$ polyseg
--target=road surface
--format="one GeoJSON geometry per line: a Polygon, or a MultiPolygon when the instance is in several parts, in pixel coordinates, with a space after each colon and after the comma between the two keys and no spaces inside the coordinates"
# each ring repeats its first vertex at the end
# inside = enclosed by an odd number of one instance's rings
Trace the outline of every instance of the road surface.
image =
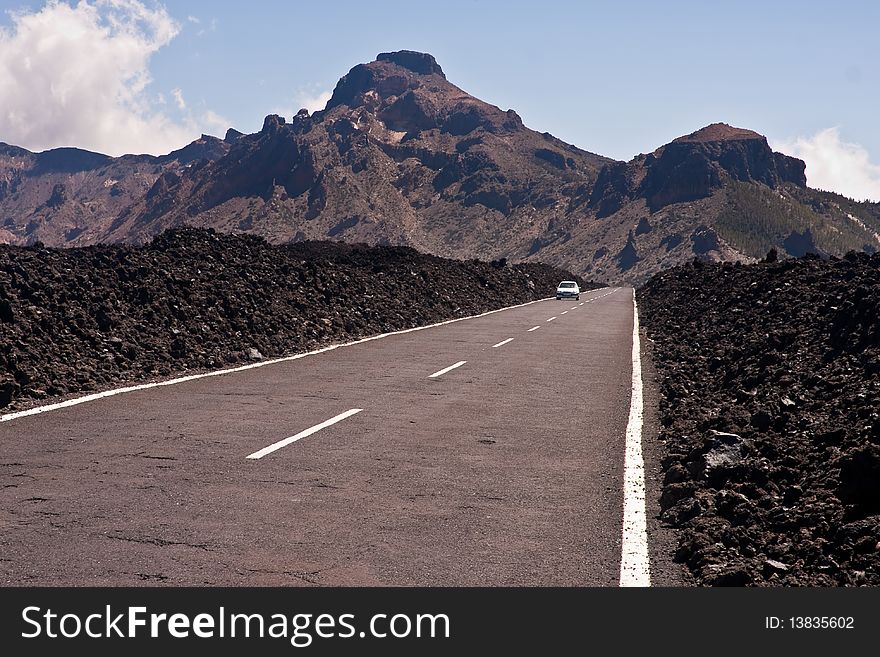
{"type": "MultiPolygon", "coordinates": [[[[419,331],[404,333],[264,367],[137,391],[0,423],[0,581],[6,585],[515,585],[616,586],[620,577],[624,450],[632,384],[633,298],[631,288],[607,288],[582,294],[580,300],[548,300],[419,331]]],[[[678,569],[669,560],[671,545],[653,518],[654,479],[648,485],[649,542],[653,583],[680,584],[678,569]]],[[[646,450],[646,473],[657,477],[651,449],[646,450]]]]}

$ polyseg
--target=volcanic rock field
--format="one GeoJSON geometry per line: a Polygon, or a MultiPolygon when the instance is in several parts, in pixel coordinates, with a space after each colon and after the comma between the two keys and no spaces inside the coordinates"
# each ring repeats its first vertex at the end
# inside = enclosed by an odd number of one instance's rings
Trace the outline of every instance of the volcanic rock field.
{"type": "Polygon", "coordinates": [[[691,263],[659,274],[638,291],[641,319],[649,337],[661,395],[659,438],[665,445],[662,519],[682,530],[676,559],[686,564],[701,585],[778,585],[840,586],[880,584],[880,255],[850,254],[841,259],[821,260],[815,257],[777,261],[772,251],[764,261],[753,265],[691,263]]]}
{"type": "MultiPolygon", "coordinates": [[[[756,264],[694,262],[657,274],[636,293],[660,394],[660,433],[663,457],[662,521],[680,530],[676,558],[692,572],[698,584],[712,586],[880,586],[880,255],[855,254],[824,260],[814,256],[780,261],[773,252],[756,264]]],[[[411,248],[311,242],[277,246],[253,236],[219,234],[210,229],[180,228],[165,232],[145,246],[96,246],[68,249],[0,246],[0,412],[9,412],[94,391],[248,363],[386,332],[430,324],[551,296],[559,280],[573,278],[586,290],[602,286],[547,265],[451,260],[419,253],[411,248]]]]}
{"type": "Polygon", "coordinates": [[[429,324],[552,296],[560,279],[576,279],[584,289],[600,287],[548,265],[451,260],[423,254],[406,247],[374,247],[316,242],[274,247],[259,237],[219,234],[210,229],[181,228],[167,231],[145,246],[99,246],[70,249],[48,249],[39,244],[29,247],[0,246],[0,412],[7,412],[90,391],[248,363],[386,332],[429,324]]]}

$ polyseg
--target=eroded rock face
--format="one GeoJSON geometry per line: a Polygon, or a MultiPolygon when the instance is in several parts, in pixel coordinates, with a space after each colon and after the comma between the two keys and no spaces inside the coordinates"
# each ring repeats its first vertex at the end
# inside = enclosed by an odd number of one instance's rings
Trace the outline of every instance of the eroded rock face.
{"type": "MultiPolygon", "coordinates": [[[[222,235],[211,230],[184,228],[165,232],[145,247],[115,246],[64,249],[0,246],[0,409],[5,412],[33,402],[184,371],[204,370],[311,349],[319,345],[470,315],[551,295],[560,279],[577,279],[584,290],[599,287],[566,271],[543,265],[449,260],[423,254],[406,247],[372,247],[308,241],[288,246],[273,246],[258,237],[222,235]]],[[[337,223],[340,234],[352,229],[360,219],[351,216],[337,223]]]]}
{"type": "Polygon", "coordinates": [[[767,260],[751,266],[697,262],[659,274],[637,292],[642,321],[652,341],[652,354],[662,395],[660,440],[666,443],[663,519],[682,530],[677,556],[704,585],[803,585],[822,586],[880,584],[880,261],[880,255],[852,254],[840,259],[767,260]]]}
{"type": "Polygon", "coordinates": [[[601,172],[590,203],[602,215],[612,214],[628,200],[644,197],[653,212],[669,205],[705,198],[722,185],[722,172],[739,181],[761,183],[773,188],[787,182],[806,187],[805,162],[772,151],[765,138],[757,133],[721,124],[714,124],[689,135],[678,138],[651,154],[638,157],[625,165],[618,163],[609,165],[601,172]]]}

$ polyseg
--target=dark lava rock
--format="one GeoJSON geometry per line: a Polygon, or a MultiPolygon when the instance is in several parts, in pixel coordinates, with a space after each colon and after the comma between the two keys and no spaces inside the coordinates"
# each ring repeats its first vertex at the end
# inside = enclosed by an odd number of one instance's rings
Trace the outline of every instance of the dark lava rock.
{"type": "Polygon", "coordinates": [[[745,569],[734,567],[735,568],[726,569],[711,576],[709,580],[712,586],[742,587],[751,583],[753,577],[745,569]]]}
{"type": "Polygon", "coordinates": [[[9,380],[0,381],[0,408],[8,405],[14,397],[17,387],[13,381],[9,380]]]}
{"type": "Polygon", "coordinates": [[[769,559],[764,562],[763,570],[765,577],[770,577],[774,573],[780,573],[780,574],[789,572],[790,568],[788,565],[772,559],[769,559]]]}
{"type": "MultiPolygon", "coordinates": [[[[276,247],[256,237],[218,234],[209,229],[182,228],[164,232],[144,247],[108,246],[64,249],[0,246],[0,408],[13,411],[53,395],[71,394],[185,372],[200,371],[265,359],[386,332],[439,322],[551,296],[560,279],[578,280],[583,290],[598,287],[563,270],[539,264],[516,264],[453,260],[425,255],[410,248],[311,242],[276,247]]],[[[266,129],[272,131],[282,120],[268,117],[266,129]]]]}
{"type": "Polygon", "coordinates": [[[840,464],[840,484],[838,490],[840,498],[844,501],[867,511],[880,511],[880,445],[868,444],[852,451],[842,458],[840,464]]]}
{"type": "MultiPolygon", "coordinates": [[[[708,435],[704,438],[703,446],[687,464],[686,469],[692,478],[707,483],[712,487],[718,487],[723,485],[729,473],[737,468],[742,464],[750,449],[750,441],[743,440],[740,435],[710,430],[708,435]]],[[[674,472],[671,467],[666,473],[674,472]]],[[[678,477],[677,470],[672,476],[678,477]]]]}
{"type": "Polygon", "coordinates": [[[880,585],[880,310],[880,255],[855,254],[824,260],[809,254],[800,259],[778,260],[772,251],[764,261],[748,266],[696,262],[658,274],[638,291],[639,308],[649,337],[660,388],[660,439],[665,445],[662,519],[682,529],[676,559],[688,565],[701,585],[810,586],[880,585]]]}
{"type": "Polygon", "coordinates": [[[762,409],[752,414],[750,422],[752,426],[756,427],[760,431],[766,431],[771,426],[773,419],[771,415],[767,411],[762,409]]]}
{"type": "Polygon", "coordinates": [[[699,501],[693,498],[686,498],[677,502],[670,508],[662,512],[661,517],[662,520],[673,526],[680,527],[703,512],[703,508],[699,501]]]}
{"type": "Polygon", "coordinates": [[[8,323],[12,323],[14,320],[14,313],[10,302],[6,299],[0,299],[0,321],[8,323]]]}

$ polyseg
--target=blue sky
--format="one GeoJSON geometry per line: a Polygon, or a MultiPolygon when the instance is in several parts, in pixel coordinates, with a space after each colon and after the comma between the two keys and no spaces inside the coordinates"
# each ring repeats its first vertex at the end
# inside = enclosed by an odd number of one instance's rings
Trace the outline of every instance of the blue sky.
{"type": "Polygon", "coordinates": [[[503,109],[514,108],[530,128],[549,132],[584,149],[624,160],[719,120],[766,134],[774,147],[807,160],[810,184],[880,201],[880,134],[875,121],[880,101],[880,69],[876,64],[876,36],[880,20],[880,3],[863,1],[819,2],[489,2],[485,0],[446,0],[442,2],[283,2],[279,1],[225,2],[98,0],[47,3],[33,0],[29,4],[1,1],[0,72],[0,139],[35,149],[70,144],[105,151],[168,151],[204,131],[221,136],[227,124],[247,132],[258,130],[268,112],[291,114],[304,105],[314,106],[354,64],[372,60],[378,52],[405,48],[433,53],[453,84],[503,109]],[[104,118],[95,98],[120,110],[104,118]],[[29,126],[32,105],[46,126],[29,126]],[[57,90],[72,80],[88,91],[57,90]],[[68,34],[58,46],[50,35],[68,34]]]}

